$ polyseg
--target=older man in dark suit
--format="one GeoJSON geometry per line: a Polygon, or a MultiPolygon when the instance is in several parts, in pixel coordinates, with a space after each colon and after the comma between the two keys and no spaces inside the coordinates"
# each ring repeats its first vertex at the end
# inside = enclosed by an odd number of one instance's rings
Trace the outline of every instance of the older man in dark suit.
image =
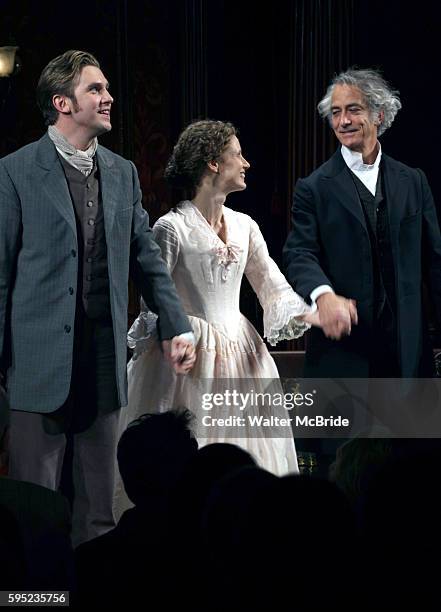
{"type": "Polygon", "coordinates": [[[73,441],[73,542],[77,544],[104,532],[114,526],[112,509],[119,408],[127,403],[126,376],[126,341],[129,273],[136,282],[150,309],[159,315],[158,327],[164,350],[179,373],[189,371],[194,361],[191,328],[149,227],[148,216],[142,207],[138,177],[134,165],[97,144],[97,136],[111,129],[110,116],[113,99],[108,90],[108,83],[95,57],[82,51],[68,51],[50,62],[42,72],[37,89],[38,101],[49,129],[43,138],[0,160],[0,357],[12,410],[10,476],[56,489],[59,485],[68,437],[73,441]]]}
{"type": "Polygon", "coordinates": [[[316,377],[405,377],[430,376],[434,369],[428,343],[422,306],[422,283],[426,272],[437,308],[441,311],[441,237],[432,195],[423,171],[409,167],[383,154],[378,138],[391,124],[401,106],[399,98],[378,72],[371,70],[348,70],[334,78],[318,108],[322,116],[327,117],[341,146],[331,158],[308,177],[298,181],[293,206],[293,227],[286,243],[284,252],[288,279],[299,294],[317,304],[323,329],[312,329],[307,346],[305,375],[316,377]]]}

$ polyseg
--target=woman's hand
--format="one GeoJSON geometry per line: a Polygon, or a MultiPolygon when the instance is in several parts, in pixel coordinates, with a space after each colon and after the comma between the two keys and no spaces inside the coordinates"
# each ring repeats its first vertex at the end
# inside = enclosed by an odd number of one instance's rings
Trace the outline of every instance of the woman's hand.
{"type": "Polygon", "coordinates": [[[318,308],[314,313],[310,313],[303,316],[302,319],[305,322],[313,326],[318,327],[322,327],[320,322],[320,318],[318,308]]]}

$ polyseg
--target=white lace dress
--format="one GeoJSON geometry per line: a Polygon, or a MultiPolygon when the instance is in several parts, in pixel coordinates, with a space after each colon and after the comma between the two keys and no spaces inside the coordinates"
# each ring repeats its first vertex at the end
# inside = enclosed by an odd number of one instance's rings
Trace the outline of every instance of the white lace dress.
{"type": "MultiPolygon", "coordinates": [[[[290,427],[259,427],[244,418],[262,412],[262,408],[227,406],[216,407],[216,417],[236,415],[245,419],[241,427],[202,425],[203,418],[215,415],[201,399],[203,393],[222,392],[227,388],[241,392],[264,392],[271,385],[272,390],[282,391],[277,370],[264,342],[250,322],[240,313],[239,303],[241,280],[244,272],[257,295],[264,311],[264,335],[272,345],[280,340],[298,337],[308,329],[308,325],[296,319],[299,315],[312,311],[310,307],[294,292],[268,253],[266,244],[257,224],[248,216],[225,207],[223,211],[226,229],[226,244],[222,241],[191,202],[186,201],[158,220],[153,230],[194,331],[196,342],[197,360],[190,374],[176,376],[163,357],[155,330],[155,316],[142,306],[142,311],[129,332],[128,342],[134,353],[128,366],[129,404],[124,416],[127,422],[145,412],[155,412],[185,406],[197,416],[197,436],[200,445],[223,441],[237,444],[249,451],[261,466],[279,475],[298,470],[294,441],[290,427]]],[[[266,407],[266,417],[272,412],[266,407]]]]}

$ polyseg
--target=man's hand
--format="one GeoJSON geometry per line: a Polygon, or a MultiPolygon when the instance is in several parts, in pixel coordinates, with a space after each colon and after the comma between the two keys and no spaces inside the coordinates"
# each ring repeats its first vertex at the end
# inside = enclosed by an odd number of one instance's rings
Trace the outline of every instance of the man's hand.
{"type": "Polygon", "coordinates": [[[345,298],[332,293],[325,293],[317,298],[317,303],[321,326],[326,337],[337,340],[339,340],[342,336],[351,334],[351,326],[358,323],[358,319],[355,300],[345,298]]]}
{"type": "Polygon", "coordinates": [[[184,338],[176,336],[170,340],[166,340],[162,341],[162,346],[164,355],[174,369],[177,374],[186,374],[190,371],[194,364],[196,359],[196,355],[195,348],[192,342],[184,338]]]}

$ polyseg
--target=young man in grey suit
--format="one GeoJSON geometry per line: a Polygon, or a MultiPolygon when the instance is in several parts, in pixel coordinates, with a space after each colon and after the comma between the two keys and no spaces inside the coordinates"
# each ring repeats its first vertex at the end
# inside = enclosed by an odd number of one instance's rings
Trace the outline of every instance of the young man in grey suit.
{"type": "Polygon", "coordinates": [[[311,330],[306,353],[305,375],[311,377],[366,378],[431,376],[434,368],[422,309],[422,291],[423,277],[429,281],[437,309],[441,313],[441,237],[432,195],[424,173],[400,163],[383,153],[378,138],[392,123],[401,105],[397,94],[375,70],[348,70],[335,77],[318,107],[320,114],[328,119],[341,147],[331,158],[308,177],[298,181],[293,206],[293,227],[284,249],[287,277],[297,292],[306,299],[317,303],[322,327],[311,330]]]}
{"type": "Polygon", "coordinates": [[[119,408],[127,404],[126,343],[129,274],[134,280],[151,310],[159,315],[158,328],[164,351],[178,372],[185,373],[192,367],[195,358],[190,325],[150,230],[147,213],[143,210],[135,165],[97,144],[97,136],[111,129],[110,115],[113,99],[97,59],[83,51],[69,51],[51,61],[42,72],[37,89],[38,102],[49,131],[39,140],[0,160],[0,356],[11,409],[11,432],[10,477],[58,489],[68,437],[73,444],[73,545],[100,535],[114,526],[112,507],[119,408]]]}

